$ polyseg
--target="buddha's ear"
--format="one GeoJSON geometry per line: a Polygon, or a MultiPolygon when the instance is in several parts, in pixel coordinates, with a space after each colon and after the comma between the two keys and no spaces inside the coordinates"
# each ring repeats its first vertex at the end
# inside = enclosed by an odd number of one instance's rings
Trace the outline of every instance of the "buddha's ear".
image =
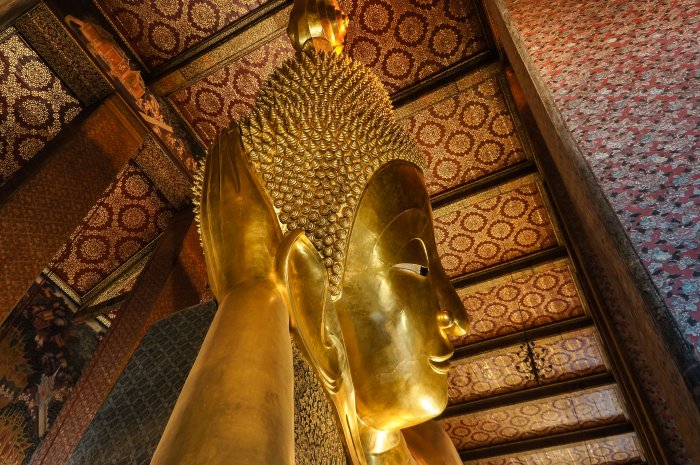
{"type": "Polygon", "coordinates": [[[279,246],[276,261],[277,276],[284,287],[283,291],[287,296],[290,315],[290,325],[296,342],[314,368],[320,380],[329,391],[334,392],[338,389],[345,361],[345,350],[341,331],[335,307],[329,289],[328,274],[319,254],[307,237],[299,230],[287,235],[279,246]]]}

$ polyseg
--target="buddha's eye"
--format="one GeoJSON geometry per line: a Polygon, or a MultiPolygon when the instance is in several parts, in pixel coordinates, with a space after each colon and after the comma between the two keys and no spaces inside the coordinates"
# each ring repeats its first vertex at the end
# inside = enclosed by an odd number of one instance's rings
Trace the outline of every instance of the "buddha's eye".
{"type": "Polygon", "coordinates": [[[429,263],[427,251],[423,241],[419,238],[415,238],[406,243],[397,253],[394,257],[392,268],[396,268],[410,272],[422,276],[427,276],[429,271],[428,267],[429,263]]]}
{"type": "Polygon", "coordinates": [[[427,267],[419,264],[411,263],[399,263],[392,266],[392,267],[409,271],[417,274],[421,276],[427,276],[429,271],[427,267]]]}

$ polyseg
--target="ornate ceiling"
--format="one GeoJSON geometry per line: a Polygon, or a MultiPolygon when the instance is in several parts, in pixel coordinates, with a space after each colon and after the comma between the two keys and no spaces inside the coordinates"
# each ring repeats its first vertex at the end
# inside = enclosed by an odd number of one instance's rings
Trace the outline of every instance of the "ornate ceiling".
{"type": "Polygon", "coordinates": [[[167,200],[156,188],[135,162],[130,161],[107,190],[96,206],[89,212],[85,222],[75,232],[64,249],[59,252],[56,258],[56,265],[52,267],[52,273],[80,295],[84,295],[119,267],[143,249],[166,228],[174,210],[167,200]]]}
{"type": "Polygon", "coordinates": [[[536,178],[523,178],[459,200],[434,210],[435,237],[443,266],[449,277],[456,277],[520,257],[544,249],[556,246],[558,241],[544,204],[536,178]]]}
{"type": "Polygon", "coordinates": [[[189,1],[185,0],[143,1],[96,0],[95,3],[109,20],[141,63],[149,70],[154,68],[190,49],[261,5],[262,1],[235,0],[231,1],[211,0],[189,1]]]}
{"type": "Polygon", "coordinates": [[[466,335],[453,340],[454,344],[463,345],[546,325],[584,315],[584,309],[573,277],[571,264],[566,259],[539,265],[461,288],[457,290],[471,318],[471,329],[466,335]]]}
{"type": "MultiPolygon", "coordinates": [[[[538,156],[511,98],[511,92],[479,4],[468,0],[347,0],[342,3],[351,20],[345,52],[374,70],[397,102],[397,116],[416,139],[427,160],[426,183],[434,201],[435,233],[443,264],[471,317],[471,330],[453,341],[457,351],[450,376],[449,407],[440,419],[467,465],[557,464],[622,464],[645,463],[604,346],[588,312],[590,304],[548,198],[549,194],[533,160],[538,156]]],[[[200,0],[136,1],[93,0],[94,10],[65,12],[100,22],[135,60],[129,65],[140,72],[170,120],[155,125],[113,74],[108,81],[144,126],[142,143],[52,260],[40,281],[66,301],[63,307],[112,303],[102,312],[118,319],[122,297],[134,294],[154,244],[181,210],[188,208],[190,177],[181,157],[163,142],[163,124],[185,128],[175,135],[206,147],[229,121],[247,113],[265,76],[293,52],[284,34],[288,5],[283,2],[200,0]]],[[[0,147],[1,175],[10,177],[85,106],[65,77],[54,72],[47,58],[38,55],[13,28],[0,33],[0,115],[12,115],[11,134],[0,147]]],[[[179,293],[164,293],[147,316],[129,317],[145,327],[119,329],[124,339],[144,332],[147,324],[177,309],[179,293]]],[[[201,294],[205,273],[199,248],[187,246],[181,271],[201,294]]],[[[25,300],[1,336],[20,331],[29,348],[34,331],[25,300]]],[[[52,433],[71,446],[56,456],[42,448],[45,463],[67,463],[66,451],[78,443],[81,432],[52,433]]],[[[30,433],[32,444],[7,463],[24,464],[40,439],[30,433]]],[[[36,362],[29,370],[37,380],[50,370],[36,362]]],[[[0,412],[0,422],[13,422],[17,414],[0,412]]],[[[128,360],[130,352],[131,339],[118,350],[128,360]]],[[[94,415],[103,398],[84,409],[94,415]]],[[[72,40],[86,48],[86,41],[75,34],[72,40]]],[[[19,393],[4,400],[17,405],[19,393]]],[[[31,385],[20,374],[15,384],[31,385]]],[[[115,380],[119,373],[115,368],[108,379],[115,380]]],[[[199,156],[187,148],[186,158],[199,156]]],[[[105,74],[105,62],[95,59],[105,74]]],[[[110,386],[100,386],[106,397],[110,386]]]]}
{"type": "Polygon", "coordinates": [[[399,114],[407,130],[412,133],[420,146],[428,166],[427,186],[430,193],[434,195],[528,160],[514,120],[506,104],[504,83],[498,66],[487,66],[441,89],[441,95],[411,103],[399,109],[399,114]]]}
{"type": "Polygon", "coordinates": [[[25,41],[14,28],[9,28],[0,33],[0,113],[3,123],[0,127],[0,184],[4,183],[35,155],[44,145],[58,133],[82,110],[82,106],[67,87],[25,41]]]}

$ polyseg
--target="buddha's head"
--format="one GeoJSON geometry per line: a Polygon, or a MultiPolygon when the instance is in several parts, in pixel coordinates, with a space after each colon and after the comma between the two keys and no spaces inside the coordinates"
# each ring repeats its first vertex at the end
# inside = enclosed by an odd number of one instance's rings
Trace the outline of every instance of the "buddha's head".
{"type": "Polygon", "coordinates": [[[466,314],[441,265],[434,242],[431,204],[423,180],[421,155],[414,141],[396,122],[388,95],[378,79],[363,66],[335,54],[304,50],[285,62],[264,84],[251,115],[240,123],[243,148],[272,203],[285,238],[277,254],[277,274],[287,293],[295,339],[337,406],[343,406],[339,417],[354,415],[359,425],[383,432],[414,426],[438,415],[447,403],[447,371],[452,350],[448,337],[449,333],[462,334],[466,327],[466,314]]]}

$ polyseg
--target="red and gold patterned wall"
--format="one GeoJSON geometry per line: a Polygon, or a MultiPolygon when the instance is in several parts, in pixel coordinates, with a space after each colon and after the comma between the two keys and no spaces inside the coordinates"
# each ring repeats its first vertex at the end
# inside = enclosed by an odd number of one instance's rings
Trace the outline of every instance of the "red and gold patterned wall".
{"type": "Polygon", "coordinates": [[[464,77],[451,86],[443,88],[441,94],[398,109],[400,116],[413,112],[403,119],[404,127],[414,135],[427,162],[428,172],[426,181],[429,193],[435,195],[514,165],[528,161],[517,127],[508,107],[498,66],[488,66],[483,70],[464,77]]]}
{"type": "Polygon", "coordinates": [[[700,177],[697,158],[700,148],[698,105],[699,99],[696,82],[700,59],[700,49],[697,45],[699,5],[693,1],[655,2],[591,1],[584,4],[571,0],[550,3],[506,0],[504,4],[518,38],[566,124],[592,173],[591,181],[599,185],[655,285],[680,332],[694,348],[696,358],[700,360],[700,260],[697,253],[699,217],[697,187],[700,177]]]}
{"type": "Polygon", "coordinates": [[[185,0],[161,1],[136,1],[98,0],[94,3],[99,7],[125,41],[128,46],[146,69],[153,69],[198,44],[220,30],[261,5],[265,1],[253,0],[209,0],[189,1],[185,0]]]}
{"type": "Polygon", "coordinates": [[[480,23],[475,3],[471,1],[453,0],[421,1],[411,0],[346,0],[339,3],[352,20],[347,33],[345,50],[351,57],[364,63],[376,73],[391,94],[406,88],[447,69],[451,66],[484,52],[487,48],[487,39],[480,23]]]}
{"type": "Polygon", "coordinates": [[[65,247],[59,251],[51,268],[52,274],[82,296],[144,248],[166,228],[174,210],[163,195],[133,161],[129,161],[106,191],[98,202],[87,215],[83,224],[76,229],[69,239],[65,247]]]}

